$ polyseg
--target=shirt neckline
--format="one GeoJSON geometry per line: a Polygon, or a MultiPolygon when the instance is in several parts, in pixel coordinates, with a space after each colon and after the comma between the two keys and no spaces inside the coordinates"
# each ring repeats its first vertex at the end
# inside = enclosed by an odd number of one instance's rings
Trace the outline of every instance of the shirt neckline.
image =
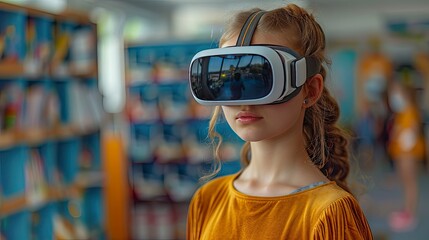
{"type": "Polygon", "coordinates": [[[328,181],[313,187],[306,189],[300,190],[300,189],[308,187],[306,186],[302,187],[295,190],[290,193],[284,195],[274,196],[263,196],[249,195],[239,191],[239,190],[235,188],[234,183],[235,180],[240,176],[241,172],[239,172],[232,176],[229,180],[228,186],[233,194],[238,197],[249,200],[270,201],[282,200],[292,198],[301,195],[306,194],[310,192],[326,186],[336,184],[335,181],[328,181]]]}

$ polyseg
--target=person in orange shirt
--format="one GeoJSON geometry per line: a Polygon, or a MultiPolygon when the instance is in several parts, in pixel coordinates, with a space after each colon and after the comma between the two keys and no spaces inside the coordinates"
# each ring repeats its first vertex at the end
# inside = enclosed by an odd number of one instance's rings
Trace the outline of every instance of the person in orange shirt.
{"type": "MultiPolygon", "coordinates": [[[[197,87],[192,87],[194,96],[200,103],[216,105],[209,127],[209,135],[220,145],[223,139],[215,130],[218,117],[223,114],[229,125],[238,136],[245,141],[241,152],[242,170],[234,174],[212,179],[199,188],[192,198],[189,208],[187,226],[187,239],[211,239],[369,239],[373,239],[371,230],[363,211],[347,184],[346,179],[349,173],[348,150],[348,142],[345,132],[336,124],[339,117],[339,106],[325,86],[324,80],[326,76],[325,36],[323,31],[313,16],[304,9],[294,4],[290,4],[270,11],[256,9],[240,12],[234,16],[220,41],[220,51],[251,51],[245,49],[257,49],[261,46],[270,46],[276,49],[287,47],[301,56],[306,59],[306,68],[307,74],[302,83],[284,87],[292,90],[282,95],[280,100],[270,103],[265,101],[275,89],[282,74],[289,74],[289,55],[282,58],[284,69],[277,71],[273,68],[280,67],[272,62],[272,91],[264,98],[253,99],[249,97],[255,89],[247,86],[242,100],[221,99],[211,93],[199,92],[197,87]],[[236,46],[242,41],[250,40],[249,47],[236,46]],[[242,37],[241,27],[246,32],[252,32],[250,38],[242,37]],[[311,73],[312,66],[317,66],[315,72],[311,73]],[[259,22],[253,23],[259,15],[259,22]]],[[[191,62],[191,76],[201,76],[201,89],[205,88],[206,73],[215,72],[206,69],[216,64],[209,64],[209,60],[213,60],[220,55],[213,54],[213,58],[201,58],[194,66],[191,62]]],[[[299,78],[296,70],[297,75],[281,78],[288,83],[291,78],[299,78]]],[[[260,65],[249,63],[254,70],[263,65],[261,60],[260,65]]],[[[210,177],[214,177],[221,168],[217,168],[210,177]]],[[[225,54],[231,62],[233,54],[225,54]]],[[[244,79],[249,86],[253,81],[244,79]]],[[[216,156],[218,165],[222,161],[216,156]]],[[[255,55],[253,60],[264,54],[255,55]]]]}
{"type": "Polygon", "coordinates": [[[355,95],[356,117],[356,134],[359,140],[356,151],[359,155],[359,159],[362,163],[362,168],[369,170],[375,166],[377,151],[382,150],[383,154],[386,149],[387,128],[391,115],[387,105],[387,88],[392,78],[393,70],[393,63],[387,54],[382,51],[382,40],[374,36],[369,39],[368,43],[369,49],[363,52],[359,58],[356,67],[355,95]]]}
{"type": "MultiPolygon", "coordinates": [[[[389,223],[392,230],[399,232],[411,231],[417,226],[417,219],[418,199],[419,195],[418,188],[419,162],[423,161],[425,157],[425,142],[423,133],[422,122],[419,109],[414,98],[414,93],[412,87],[398,81],[393,81],[389,87],[389,105],[394,113],[394,116],[388,144],[388,150],[395,164],[395,168],[397,172],[404,191],[404,206],[401,211],[393,212],[390,216],[389,223]]],[[[401,72],[405,79],[409,78],[408,73],[410,70],[404,69],[401,72]]]]}

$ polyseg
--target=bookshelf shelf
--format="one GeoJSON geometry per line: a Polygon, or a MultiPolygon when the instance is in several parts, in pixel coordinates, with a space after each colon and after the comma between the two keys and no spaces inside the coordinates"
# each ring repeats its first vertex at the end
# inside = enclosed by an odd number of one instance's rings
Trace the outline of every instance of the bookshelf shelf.
{"type": "Polygon", "coordinates": [[[11,77],[17,77],[23,74],[24,70],[24,65],[16,62],[0,62],[0,78],[11,77]]]}
{"type": "Polygon", "coordinates": [[[59,74],[54,72],[54,70],[52,70],[47,74],[41,71],[36,71],[26,70],[25,64],[11,62],[11,63],[0,62],[0,80],[4,80],[8,78],[13,78],[24,77],[30,80],[36,80],[44,77],[45,76],[49,76],[53,78],[71,77],[78,78],[88,79],[92,78],[96,78],[98,74],[98,69],[96,63],[88,65],[84,71],[75,68],[70,66],[66,68],[66,73],[59,74]]]}
{"type": "Polygon", "coordinates": [[[66,139],[78,136],[83,136],[92,134],[97,133],[101,129],[98,127],[83,127],[68,125],[64,125],[53,128],[39,129],[31,129],[25,132],[21,131],[9,131],[4,133],[0,133],[0,151],[6,149],[10,148],[17,145],[21,145],[36,146],[48,141],[55,140],[66,139]]]}
{"type": "Polygon", "coordinates": [[[15,139],[15,134],[11,131],[7,131],[9,132],[1,133],[0,136],[0,149],[2,149],[10,147],[17,144],[16,137],[15,139]]]}
{"type": "Polygon", "coordinates": [[[30,211],[34,211],[43,206],[52,203],[73,198],[78,198],[81,192],[90,187],[101,187],[103,178],[102,174],[99,172],[92,172],[90,173],[84,173],[79,174],[79,178],[75,183],[68,186],[62,186],[48,187],[42,194],[40,200],[31,203],[28,196],[24,194],[16,195],[18,196],[9,197],[0,201],[0,217],[5,217],[21,211],[29,210],[30,211]]]}
{"type": "Polygon", "coordinates": [[[84,14],[68,11],[58,14],[53,14],[32,8],[0,2],[0,83],[0,237],[7,239],[61,239],[61,223],[76,230],[74,235],[63,235],[72,238],[81,238],[104,239],[106,234],[104,223],[105,215],[103,205],[104,180],[102,167],[103,157],[101,153],[101,134],[105,117],[102,107],[101,96],[98,90],[96,25],[84,14]],[[77,229],[84,230],[84,235],[77,234],[77,229]]]}
{"type": "Polygon", "coordinates": [[[22,210],[27,207],[27,203],[25,195],[20,195],[18,196],[10,197],[7,199],[3,199],[0,203],[1,203],[0,208],[0,215],[1,217],[5,217],[6,216],[22,210]]]}

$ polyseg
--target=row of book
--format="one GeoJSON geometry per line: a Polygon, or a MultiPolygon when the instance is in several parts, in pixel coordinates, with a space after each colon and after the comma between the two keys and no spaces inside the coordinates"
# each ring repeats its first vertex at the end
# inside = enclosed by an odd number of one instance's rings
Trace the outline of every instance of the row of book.
{"type": "Polygon", "coordinates": [[[218,47],[216,43],[210,42],[184,42],[180,43],[159,44],[138,46],[128,46],[126,51],[127,55],[127,79],[129,85],[144,84],[158,84],[182,82],[188,78],[188,68],[193,56],[199,51],[206,49],[218,47]]]}
{"type": "MultiPolygon", "coordinates": [[[[167,124],[161,122],[140,124],[131,125],[130,138],[128,148],[129,158],[134,162],[146,162],[167,163],[176,162],[197,163],[210,161],[213,157],[213,146],[208,136],[208,120],[192,120],[188,121],[184,121],[167,124]]],[[[221,144],[220,155],[224,161],[231,161],[239,159],[239,152],[240,146],[243,142],[235,134],[226,123],[220,123],[216,130],[227,139],[221,144]]]]}
{"type": "Polygon", "coordinates": [[[99,134],[95,132],[86,136],[81,137],[81,140],[76,138],[59,142],[47,142],[40,145],[27,148],[18,147],[0,152],[0,161],[1,173],[5,174],[0,183],[0,196],[4,195],[5,200],[18,194],[25,194],[26,198],[26,202],[30,205],[38,205],[45,202],[49,198],[52,190],[60,189],[64,186],[79,185],[85,185],[83,178],[89,179],[88,173],[100,172],[100,154],[97,155],[99,148],[99,144],[91,144],[79,143],[79,141],[84,141],[89,138],[95,137],[99,134]],[[13,156],[15,159],[8,159],[13,156]],[[80,180],[76,175],[79,174],[80,180]]]}
{"type": "Polygon", "coordinates": [[[90,24],[85,26],[70,22],[59,22],[47,17],[40,17],[26,16],[23,14],[4,11],[0,11],[0,17],[11,17],[5,24],[0,25],[0,64],[21,64],[25,75],[34,76],[49,74],[49,75],[64,76],[76,74],[86,74],[94,71],[94,67],[96,64],[96,38],[90,24]]]}
{"type": "Polygon", "coordinates": [[[0,89],[0,134],[10,132],[21,132],[30,131],[33,129],[51,129],[63,125],[70,125],[82,128],[89,128],[98,127],[102,121],[104,116],[100,95],[96,87],[89,86],[84,82],[74,81],[53,83],[49,81],[43,81],[24,86],[22,82],[6,81],[2,81],[3,86],[0,89]],[[69,86],[64,88],[65,83],[69,86]]]}
{"type": "Polygon", "coordinates": [[[156,85],[154,84],[144,84],[131,86],[128,91],[125,111],[130,123],[132,124],[157,121],[161,121],[167,123],[172,123],[189,119],[207,119],[211,116],[212,107],[203,106],[196,103],[192,98],[187,81],[183,82],[156,85]]]}

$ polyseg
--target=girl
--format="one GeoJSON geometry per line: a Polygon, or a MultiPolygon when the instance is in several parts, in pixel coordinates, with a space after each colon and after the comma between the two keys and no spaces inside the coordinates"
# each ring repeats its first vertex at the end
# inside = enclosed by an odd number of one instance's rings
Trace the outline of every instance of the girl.
{"type": "MultiPolygon", "coordinates": [[[[324,85],[326,70],[322,67],[320,71],[308,79],[298,94],[286,102],[277,104],[255,105],[217,106],[210,122],[209,135],[221,142],[221,138],[214,130],[218,115],[223,113],[228,123],[237,135],[245,141],[241,154],[243,166],[243,170],[236,174],[218,178],[207,183],[196,192],[190,204],[187,227],[187,239],[344,239],[372,239],[370,228],[362,211],[346,184],[346,180],[349,170],[347,143],[344,133],[336,125],[339,114],[339,107],[324,85]]],[[[325,54],[325,39],[323,31],[312,15],[296,5],[292,5],[266,12],[260,20],[252,37],[251,45],[260,44],[283,46],[294,50],[302,56],[311,56],[317,59],[319,64],[326,63],[325,54]]],[[[241,28],[250,15],[260,9],[255,9],[237,14],[220,40],[220,47],[235,46],[241,28]]]]}

